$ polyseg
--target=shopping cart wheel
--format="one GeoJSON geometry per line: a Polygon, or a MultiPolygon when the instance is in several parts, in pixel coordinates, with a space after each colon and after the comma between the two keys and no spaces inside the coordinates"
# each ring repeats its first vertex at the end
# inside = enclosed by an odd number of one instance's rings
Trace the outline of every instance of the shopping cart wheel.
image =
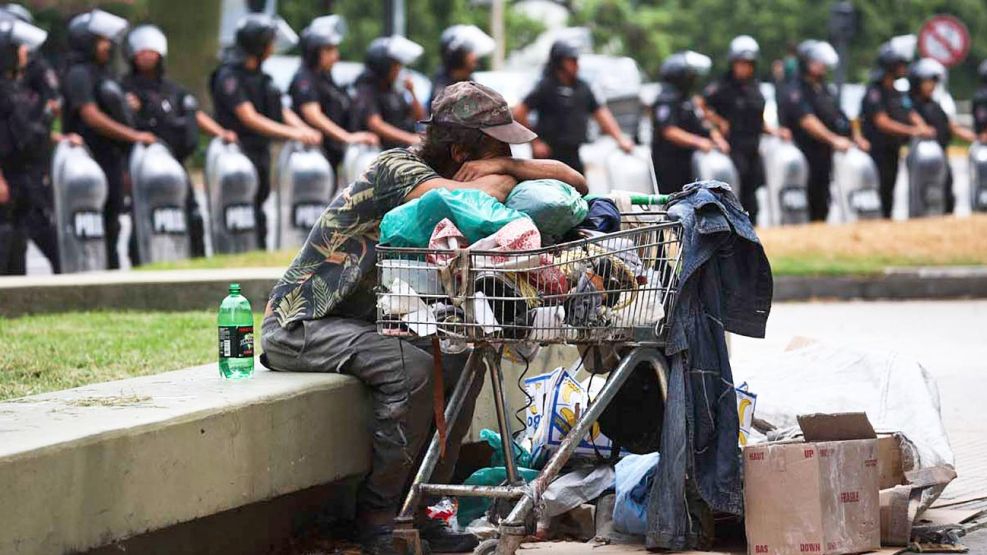
{"type": "Polygon", "coordinates": [[[498,544],[499,539],[495,538],[491,538],[483,541],[473,550],[473,555],[493,555],[496,551],[498,544]]]}

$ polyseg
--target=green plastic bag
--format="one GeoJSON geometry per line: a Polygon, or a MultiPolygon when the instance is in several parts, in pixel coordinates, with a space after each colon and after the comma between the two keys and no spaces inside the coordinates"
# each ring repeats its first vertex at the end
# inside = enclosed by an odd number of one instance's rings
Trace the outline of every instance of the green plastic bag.
{"type": "Polygon", "coordinates": [[[574,188],[560,181],[551,179],[523,181],[515,187],[506,200],[505,205],[521,212],[532,218],[543,237],[561,237],[584,220],[588,212],[588,204],[574,188]]]}
{"type": "MultiPolygon", "coordinates": [[[[479,497],[460,497],[457,515],[459,526],[465,528],[474,520],[482,516],[492,503],[490,499],[479,497]]],[[[463,482],[467,485],[478,485],[497,486],[506,481],[506,470],[504,466],[482,468],[476,471],[463,482]]],[[[527,483],[537,478],[539,471],[527,468],[518,468],[518,474],[527,483]]]]}
{"type": "MultiPolygon", "coordinates": [[[[501,437],[499,433],[489,429],[482,429],[480,433],[481,440],[486,441],[493,450],[490,462],[491,466],[503,466],[505,462],[501,437]]],[[[519,467],[532,467],[531,454],[514,440],[512,443],[514,454],[515,465],[519,467]]]]}
{"type": "Polygon", "coordinates": [[[495,198],[479,190],[465,189],[450,190],[444,189],[433,189],[422,196],[392,210],[385,215],[380,226],[380,243],[392,246],[422,248],[427,247],[434,228],[442,219],[449,218],[462,233],[470,244],[478,240],[493,234],[512,221],[526,217],[523,213],[507,207],[495,198]]]}

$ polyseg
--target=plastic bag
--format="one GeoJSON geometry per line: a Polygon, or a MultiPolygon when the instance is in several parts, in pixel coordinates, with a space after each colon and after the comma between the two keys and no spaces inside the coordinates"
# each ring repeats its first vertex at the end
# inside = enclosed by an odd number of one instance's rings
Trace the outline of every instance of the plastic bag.
{"type": "MultiPolygon", "coordinates": [[[[489,429],[482,429],[480,433],[481,440],[486,441],[494,451],[490,460],[490,465],[494,467],[503,466],[505,463],[501,437],[499,433],[489,429]]],[[[514,454],[515,466],[531,468],[531,454],[524,448],[515,441],[512,442],[514,454]]]]}
{"type": "Polygon", "coordinates": [[[443,189],[433,189],[422,196],[390,211],[383,218],[380,227],[380,243],[397,247],[410,247],[423,248],[427,246],[433,230],[440,221],[447,218],[460,230],[470,244],[494,233],[510,222],[527,217],[520,212],[506,206],[493,197],[481,191],[466,189],[449,190],[443,189]]]}
{"type": "Polygon", "coordinates": [[[616,496],[613,517],[614,528],[619,532],[630,534],[643,535],[647,533],[647,517],[646,513],[648,497],[657,468],[660,456],[657,452],[644,455],[627,455],[615,466],[615,484],[616,496]]]}
{"type": "Polygon", "coordinates": [[[558,180],[543,179],[526,181],[518,184],[509,195],[505,203],[508,208],[514,209],[531,217],[542,234],[547,237],[560,237],[582,222],[588,213],[588,204],[574,188],[558,180]]]}
{"type": "MultiPolygon", "coordinates": [[[[457,516],[460,527],[465,527],[484,514],[491,504],[491,499],[479,497],[464,497],[459,499],[459,507],[457,516]]],[[[499,485],[506,481],[506,469],[501,467],[480,468],[464,481],[464,485],[485,485],[494,486],[499,485]]],[[[536,479],[540,471],[527,468],[518,468],[518,474],[526,483],[536,479]]]]}

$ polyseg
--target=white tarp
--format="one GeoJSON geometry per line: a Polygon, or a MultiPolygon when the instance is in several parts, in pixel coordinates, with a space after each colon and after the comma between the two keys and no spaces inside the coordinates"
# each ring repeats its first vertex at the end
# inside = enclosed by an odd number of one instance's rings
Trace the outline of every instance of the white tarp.
{"type": "MultiPolygon", "coordinates": [[[[758,394],[756,418],[770,423],[780,429],[798,427],[796,416],[800,414],[823,413],[865,412],[878,433],[901,432],[914,446],[915,469],[954,464],[954,456],[942,421],[938,387],[932,376],[915,359],[890,351],[865,351],[825,342],[802,342],[799,346],[770,357],[732,361],[735,383],[748,382],[750,389],[758,394]]],[[[925,506],[941,493],[941,488],[934,489],[922,499],[925,506]]],[[[751,443],[766,441],[763,435],[756,433],[751,436],[751,443]]]]}

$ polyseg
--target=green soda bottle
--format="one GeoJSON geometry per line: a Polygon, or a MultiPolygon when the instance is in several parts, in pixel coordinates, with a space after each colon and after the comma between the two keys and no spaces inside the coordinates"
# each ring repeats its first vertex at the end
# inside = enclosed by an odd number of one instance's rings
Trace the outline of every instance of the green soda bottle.
{"type": "Polygon", "coordinates": [[[229,287],[229,295],[223,300],[218,314],[219,350],[219,366],[221,375],[226,378],[233,379],[246,378],[252,376],[254,365],[254,340],[253,317],[249,301],[240,294],[240,285],[232,282],[229,287]]]}

